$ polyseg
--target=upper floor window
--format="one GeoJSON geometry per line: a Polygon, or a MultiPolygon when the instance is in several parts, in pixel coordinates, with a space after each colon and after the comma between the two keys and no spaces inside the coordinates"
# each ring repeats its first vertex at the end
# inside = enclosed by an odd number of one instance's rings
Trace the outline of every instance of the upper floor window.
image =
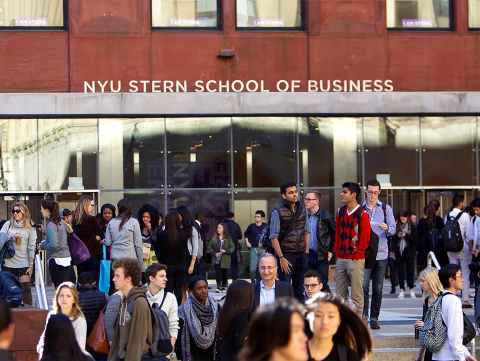
{"type": "Polygon", "coordinates": [[[468,0],[468,20],[469,28],[472,29],[479,29],[480,27],[480,0],[468,0]]]}
{"type": "Polygon", "coordinates": [[[216,29],[220,28],[221,19],[220,16],[220,4],[221,0],[152,0],[152,27],[173,28],[212,28],[216,29]]]}
{"type": "Polygon", "coordinates": [[[66,28],[65,13],[65,6],[66,0],[0,0],[0,27],[7,28],[23,29],[50,28],[66,28]]]}
{"type": "Polygon", "coordinates": [[[387,28],[391,29],[415,31],[418,30],[453,30],[453,2],[450,0],[387,0],[387,28]]]}
{"type": "Polygon", "coordinates": [[[236,0],[236,24],[237,28],[259,29],[304,29],[304,11],[303,0],[236,0]]]}

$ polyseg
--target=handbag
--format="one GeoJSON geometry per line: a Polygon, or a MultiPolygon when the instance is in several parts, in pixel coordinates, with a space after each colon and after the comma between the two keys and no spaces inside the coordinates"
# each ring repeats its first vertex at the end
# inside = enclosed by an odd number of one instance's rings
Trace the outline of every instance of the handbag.
{"type": "Polygon", "coordinates": [[[87,345],[91,347],[96,353],[103,354],[108,354],[109,352],[110,346],[106,336],[104,321],[104,316],[107,305],[106,303],[102,310],[99,314],[98,318],[87,340],[87,345]]]}
{"type": "Polygon", "coordinates": [[[72,261],[72,265],[77,265],[82,263],[86,261],[90,258],[90,254],[85,244],[73,233],[67,233],[67,241],[68,245],[71,255],[72,261]]]}
{"type": "Polygon", "coordinates": [[[99,282],[98,286],[99,290],[105,293],[108,293],[110,288],[110,277],[111,261],[107,260],[106,253],[106,247],[107,246],[103,245],[103,258],[100,263],[100,273],[99,282]]]}
{"type": "Polygon", "coordinates": [[[240,249],[240,244],[239,244],[237,249],[236,254],[237,263],[242,263],[244,260],[243,256],[240,249]]]}

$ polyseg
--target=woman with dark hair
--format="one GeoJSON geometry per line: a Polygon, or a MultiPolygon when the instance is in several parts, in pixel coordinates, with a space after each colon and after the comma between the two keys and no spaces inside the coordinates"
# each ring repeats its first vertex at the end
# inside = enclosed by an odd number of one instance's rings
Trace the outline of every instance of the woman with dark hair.
{"type": "MultiPolygon", "coordinates": [[[[48,221],[45,234],[46,239],[39,244],[39,249],[47,251],[47,262],[50,274],[55,287],[70,279],[71,256],[67,241],[67,228],[66,224],[60,216],[58,203],[51,199],[44,199],[41,203],[41,212],[43,217],[48,221]]],[[[44,231],[43,225],[41,230],[44,231]]]]}
{"type": "Polygon", "coordinates": [[[419,243],[417,261],[418,270],[423,270],[427,265],[427,256],[430,251],[433,251],[442,268],[449,263],[448,255],[443,249],[443,245],[441,244],[434,249],[432,248],[430,240],[436,236],[440,235],[444,226],[444,220],[439,216],[440,210],[440,202],[435,199],[429,202],[425,209],[425,217],[419,221],[418,228],[419,243]]]}
{"type": "Polygon", "coordinates": [[[229,234],[227,225],[224,223],[220,223],[217,227],[217,229],[214,235],[208,244],[207,252],[213,257],[215,258],[215,268],[217,287],[216,292],[226,292],[228,285],[227,271],[231,266],[231,262],[232,252],[234,254],[235,246],[229,234]]]}
{"type": "Polygon", "coordinates": [[[186,254],[186,263],[188,267],[187,272],[187,278],[188,278],[199,273],[198,269],[197,260],[198,255],[203,254],[203,244],[201,241],[200,233],[198,228],[198,224],[194,220],[190,212],[186,206],[179,206],[176,210],[181,216],[182,227],[185,231],[189,239],[188,242],[188,254],[186,254]]]}
{"type": "Polygon", "coordinates": [[[127,199],[123,199],[118,202],[117,206],[119,214],[116,218],[112,219],[109,223],[105,235],[105,246],[111,246],[111,259],[114,260],[122,258],[130,258],[137,259],[141,264],[143,261],[143,256],[141,232],[139,223],[132,215],[131,204],[127,199]]]}
{"type": "Polygon", "coordinates": [[[107,228],[109,223],[112,219],[116,217],[116,209],[114,205],[107,203],[103,205],[102,204],[101,210],[99,214],[97,214],[97,219],[100,226],[100,227],[104,233],[105,232],[107,228]]]}
{"type": "Polygon", "coordinates": [[[159,212],[157,208],[147,203],[146,203],[139,209],[137,218],[140,226],[142,239],[143,260],[142,275],[142,284],[145,284],[147,280],[145,278],[145,271],[150,264],[158,262],[157,261],[155,254],[153,245],[157,239],[159,228],[159,212]]]}
{"type": "Polygon", "coordinates": [[[217,328],[218,335],[221,340],[221,360],[235,360],[245,341],[249,320],[249,313],[253,305],[253,288],[251,284],[244,280],[235,280],[228,289],[224,304],[219,313],[218,327],[217,328]]]}
{"type": "Polygon", "coordinates": [[[178,305],[180,305],[182,300],[182,288],[186,278],[186,262],[185,253],[187,252],[188,236],[184,229],[181,228],[181,221],[179,213],[175,211],[171,211],[167,213],[165,220],[165,229],[159,233],[156,242],[153,244],[156,256],[158,262],[167,265],[167,281],[165,291],[172,292],[176,295],[178,305]]]}
{"type": "Polygon", "coordinates": [[[395,254],[397,272],[400,291],[398,298],[404,298],[405,286],[405,272],[407,276],[407,284],[410,289],[410,298],[416,298],[414,290],[414,262],[418,239],[417,227],[413,225],[409,216],[409,213],[405,211],[401,211],[397,217],[396,234],[392,237],[392,241],[395,254]]]}
{"type": "Polygon", "coordinates": [[[332,361],[345,359],[351,361],[359,361],[367,358],[371,355],[373,344],[371,336],[367,327],[360,317],[340,298],[328,293],[321,292],[307,302],[307,320],[313,333],[313,337],[308,343],[308,347],[309,361],[332,361]]]}
{"type": "Polygon", "coordinates": [[[95,216],[91,215],[94,209],[95,205],[93,198],[89,196],[82,196],[79,200],[73,215],[72,229],[75,234],[87,247],[91,257],[86,261],[77,265],[77,273],[80,274],[88,271],[93,273],[96,281],[98,283],[100,270],[100,263],[102,259],[102,244],[99,242],[104,239],[104,233],[101,229],[95,216]]]}
{"type": "Polygon", "coordinates": [[[72,324],[71,320],[66,315],[60,314],[55,314],[50,317],[45,330],[44,341],[44,349],[41,361],[93,361],[93,358],[82,351],[78,344],[72,324]]]}
{"type": "Polygon", "coordinates": [[[241,361],[305,361],[308,359],[307,344],[308,338],[305,333],[304,308],[298,301],[292,298],[281,298],[274,303],[260,308],[254,314],[250,326],[248,330],[245,344],[240,353],[238,360],[241,361]]]}

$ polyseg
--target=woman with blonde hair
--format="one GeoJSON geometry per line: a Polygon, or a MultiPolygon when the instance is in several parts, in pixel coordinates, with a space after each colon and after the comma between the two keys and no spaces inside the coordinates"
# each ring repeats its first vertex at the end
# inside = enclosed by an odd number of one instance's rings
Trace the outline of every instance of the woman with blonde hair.
{"type": "Polygon", "coordinates": [[[15,255],[9,259],[5,259],[5,263],[2,266],[2,270],[10,272],[17,277],[22,284],[23,292],[23,303],[31,305],[32,303],[31,286],[30,279],[33,272],[33,268],[37,235],[36,231],[32,224],[30,213],[27,207],[21,203],[17,203],[13,205],[11,212],[11,219],[4,224],[0,232],[9,234],[14,240],[15,255]]]}
{"type": "Polygon", "coordinates": [[[100,228],[97,218],[91,214],[94,209],[95,205],[93,198],[89,196],[82,196],[79,200],[73,215],[73,231],[77,236],[87,247],[91,257],[83,263],[77,265],[77,270],[78,274],[88,271],[93,273],[96,281],[99,282],[100,264],[103,254],[101,240],[104,239],[104,233],[100,228]]]}
{"type": "MultiPolygon", "coordinates": [[[[438,274],[438,270],[433,267],[426,267],[419,275],[419,282],[420,286],[423,291],[424,300],[422,321],[415,321],[414,325],[415,329],[421,329],[423,326],[426,313],[427,310],[438,297],[438,296],[444,289],[439,279],[438,274]]],[[[432,352],[431,352],[423,347],[421,347],[414,361],[421,361],[425,351],[425,356],[424,361],[432,361],[432,352]]]]}
{"type": "MultiPolygon", "coordinates": [[[[79,299],[77,290],[74,284],[70,282],[61,283],[56,290],[54,300],[53,309],[47,316],[46,324],[48,325],[48,322],[51,316],[57,314],[63,314],[70,318],[75,332],[76,339],[81,350],[86,353],[85,348],[86,344],[87,324],[83,313],[79,306],[79,299]]],[[[45,342],[45,330],[43,331],[37,346],[37,351],[39,354],[41,360],[45,342]]]]}

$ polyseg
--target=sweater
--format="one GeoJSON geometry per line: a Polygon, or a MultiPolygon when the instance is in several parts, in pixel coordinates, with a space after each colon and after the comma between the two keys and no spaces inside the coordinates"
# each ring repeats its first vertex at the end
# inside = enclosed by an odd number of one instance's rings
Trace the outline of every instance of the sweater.
{"type": "Polygon", "coordinates": [[[100,291],[96,285],[83,285],[78,288],[79,306],[83,312],[86,319],[87,325],[87,337],[89,336],[99,316],[99,314],[105,305],[107,301],[108,296],[104,293],[100,291]]]}
{"type": "Polygon", "coordinates": [[[96,236],[100,236],[102,240],[104,237],[104,232],[101,230],[96,217],[89,215],[85,215],[82,220],[80,224],[73,224],[73,231],[77,236],[87,247],[91,256],[100,255],[102,254],[102,246],[98,240],[97,242],[96,236]]]}
{"type": "MultiPolygon", "coordinates": [[[[74,329],[77,341],[81,350],[85,353],[86,342],[87,324],[85,318],[80,316],[74,321],[72,317],[69,319],[72,320],[72,324],[74,329]]],[[[45,330],[48,325],[49,318],[56,313],[54,311],[50,311],[47,316],[46,321],[46,326],[41,336],[37,345],[37,353],[39,353],[39,359],[41,359],[43,354],[45,339],[45,330]]]]}
{"type": "Polygon", "coordinates": [[[28,230],[24,227],[17,228],[13,224],[10,228],[11,221],[7,221],[3,226],[0,232],[3,233],[7,233],[10,235],[17,233],[21,236],[22,240],[19,246],[14,239],[13,243],[15,250],[15,255],[9,259],[5,259],[5,266],[11,268],[20,268],[29,267],[30,263],[29,259],[35,257],[35,253],[37,234],[36,230],[32,226],[30,230],[28,230]]]}
{"type": "Polygon", "coordinates": [[[178,239],[174,248],[168,237],[168,232],[165,230],[159,233],[157,240],[154,245],[155,252],[158,262],[167,265],[178,265],[186,263],[186,259],[185,255],[187,251],[188,238],[187,234],[184,230],[180,230],[178,234],[179,234],[178,239]]]}
{"type": "Polygon", "coordinates": [[[124,299],[117,319],[114,337],[113,341],[111,345],[107,361],[116,361],[121,359],[128,360],[140,360],[145,353],[149,350],[149,346],[153,340],[151,313],[150,307],[145,297],[146,291],[146,287],[134,287],[124,299]],[[129,312],[129,303],[134,297],[132,313],[129,312]]]}
{"type": "MultiPolygon", "coordinates": [[[[177,338],[179,326],[178,307],[177,301],[175,295],[167,292],[167,295],[161,309],[165,312],[168,317],[169,321],[169,331],[172,338],[177,338]]],[[[147,289],[147,298],[151,306],[156,302],[159,306],[162,302],[164,296],[165,290],[160,290],[157,294],[153,295],[147,289]]]]}
{"type": "Polygon", "coordinates": [[[71,256],[67,241],[67,230],[65,222],[61,219],[61,224],[57,225],[51,221],[48,222],[46,230],[46,239],[40,243],[40,249],[47,250],[47,260],[53,258],[66,258],[71,256]]]}
{"type": "Polygon", "coordinates": [[[109,297],[107,306],[105,311],[104,318],[104,325],[108,342],[112,342],[114,337],[115,327],[116,322],[118,317],[119,311],[121,305],[122,297],[116,293],[109,297]]]}
{"type": "Polygon", "coordinates": [[[123,226],[122,230],[119,229],[121,223],[121,219],[115,218],[110,221],[105,234],[105,246],[111,246],[111,251],[110,256],[112,260],[123,258],[132,258],[136,259],[141,263],[143,263],[143,246],[140,226],[138,222],[135,218],[130,218],[123,226]]]}
{"type": "Polygon", "coordinates": [[[342,217],[340,219],[340,208],[337,214],[335,244],[334,249],[338,258],[345,259],[359,260],[365,258],[365,249],[370,245],[370,236],[371,228],[369,215],[362,206],[358,205],[350,214],[347,207],[342,217]],[[355,214],[360,211],[360,225],[355,214]]]}

